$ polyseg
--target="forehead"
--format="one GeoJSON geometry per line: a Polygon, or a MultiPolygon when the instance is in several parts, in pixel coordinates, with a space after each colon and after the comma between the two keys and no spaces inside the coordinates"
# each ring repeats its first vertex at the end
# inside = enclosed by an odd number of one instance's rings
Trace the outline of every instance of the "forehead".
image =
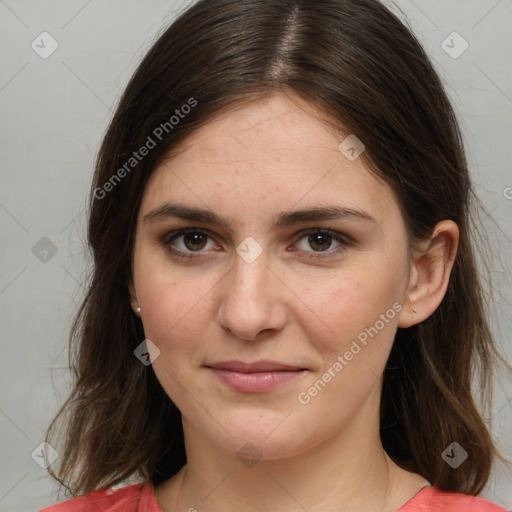
{"type": "Polygon", "coordinates": [[[236,208],[241,206],[233,199],[240,198],[249,207],[264,210],[278,206],[282,210],[296,204],[302,206],[327,202],[341,204],[346,207],[365,206],[373,216],[383,216],[398,208],[390,187],[370,172],[361,158],[351,161],[339,150],[339,145],[349,134],[335,129],[325,121],[312,105],[290,99],[287,95],[280,94],[253,102],[222,113],[197,130],[182,143],[178,152],[155,169],[146,187],[142,208],[146,210],[171,199],[208,207],[236,208]]]}
{"type": "Polygon", "coordinates": [[[253,162],[282,157],[288,149],[292,148],[296,151],[287,154],[288,159],[292,160],[294,156],[304,158],[304,152],[297,153],[297,146],[318,147],[337,155],[337,143],[333,148],[333,143],[342,138],[343,133],[334,134],[332,127],[328,126],[314,106],[296,98],[292,99],[285,94],[277,94],[270,97],[260,98],[246,104],[236,106],[216,116],[204,126],[197,130],[180,145],[179,155],[173,159],[181,163],[194,158],[205,159],[209,164],[246,163],[249,156],[253,162]]]}

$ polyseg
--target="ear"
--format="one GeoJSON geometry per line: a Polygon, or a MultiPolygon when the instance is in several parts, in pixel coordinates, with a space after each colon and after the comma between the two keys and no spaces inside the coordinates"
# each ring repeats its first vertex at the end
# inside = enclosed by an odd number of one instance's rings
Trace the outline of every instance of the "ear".
{"type": "Polygon", "coordinates": [[[140,317],[141,316],[140,307],[134,283],[132,278],[129,284],[130,299],[131,305],[132,308],[135,314],[140,317]]]}
{"type": "Polygon", "coordinates": [[[440,221],[435,227],[432,236],[420,244],[420,248],[415,249],[411,266],[410,278],[403,309],[399,318],[398,327],[409,327],[419,323],[431,316],[440,304],[446,292],[458,247],[459,231],[457,224],[449,220],[440,221]]]}

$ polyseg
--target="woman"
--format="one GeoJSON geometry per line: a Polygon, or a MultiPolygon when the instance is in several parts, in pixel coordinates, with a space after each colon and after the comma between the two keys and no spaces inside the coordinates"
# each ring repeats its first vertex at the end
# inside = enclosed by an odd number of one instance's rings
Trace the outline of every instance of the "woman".
{"type": "Polygon", "coordinates": [[[476,496],[485,486],[496,450],[470,390],[476,360],[483,391],[487,390],[492,362],[499,361],[488,326],[472,247],[470,214],[474,197],[457,122],[439,78],[417,40],[401,22],[376,0],[201,0],[189,9],[162,35],[143,60],[124,93],[101,147],[92,189],[89,234],[95,265],[91,283],[73,330],[75,387],[47,433],[51,445],[59,420],[67,421],[58,467],[49,471],[76,497],[45,511],[288,511],[505,510],[476,496]]]}

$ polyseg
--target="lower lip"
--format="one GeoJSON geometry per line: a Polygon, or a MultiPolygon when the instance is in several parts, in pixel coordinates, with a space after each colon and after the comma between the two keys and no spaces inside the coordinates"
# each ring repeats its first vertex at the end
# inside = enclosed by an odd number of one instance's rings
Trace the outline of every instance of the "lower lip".
{"type": "Polygon", "coordinates": [[[210,368],[220,381],[238,391],[245,392],[263,392],[271,390],[281,385],[289,382],[297,378],[303,374],[306,370],[284,371],[271,371],[248,373],[216,368],[210,368]]]}

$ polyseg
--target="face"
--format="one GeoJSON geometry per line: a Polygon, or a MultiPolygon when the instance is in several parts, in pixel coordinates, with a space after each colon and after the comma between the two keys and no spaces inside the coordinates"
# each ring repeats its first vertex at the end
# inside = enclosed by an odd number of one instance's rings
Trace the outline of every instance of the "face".
{"type": "Polygon", "coordinates": [[[360,157],[351,162],[337,147],[350,134],[340,134],[323,122],[311,106],[278,94],[221,115],[189,137],[183,151],[154,170],[145,190],[137,226],[133,265],[132,302],[139,302],[146,337],[159,349],[153,352],[153,369],[165,391],[182,412],[184,423],[219,449],[234,455],[250,442],[269,460],[298,454],[340,434],[357,423],[362,436],[378,416],[381,375],[393,341],[410,277],[406,229],[399,207],[390,187],[371,174],[360,157]]]}

